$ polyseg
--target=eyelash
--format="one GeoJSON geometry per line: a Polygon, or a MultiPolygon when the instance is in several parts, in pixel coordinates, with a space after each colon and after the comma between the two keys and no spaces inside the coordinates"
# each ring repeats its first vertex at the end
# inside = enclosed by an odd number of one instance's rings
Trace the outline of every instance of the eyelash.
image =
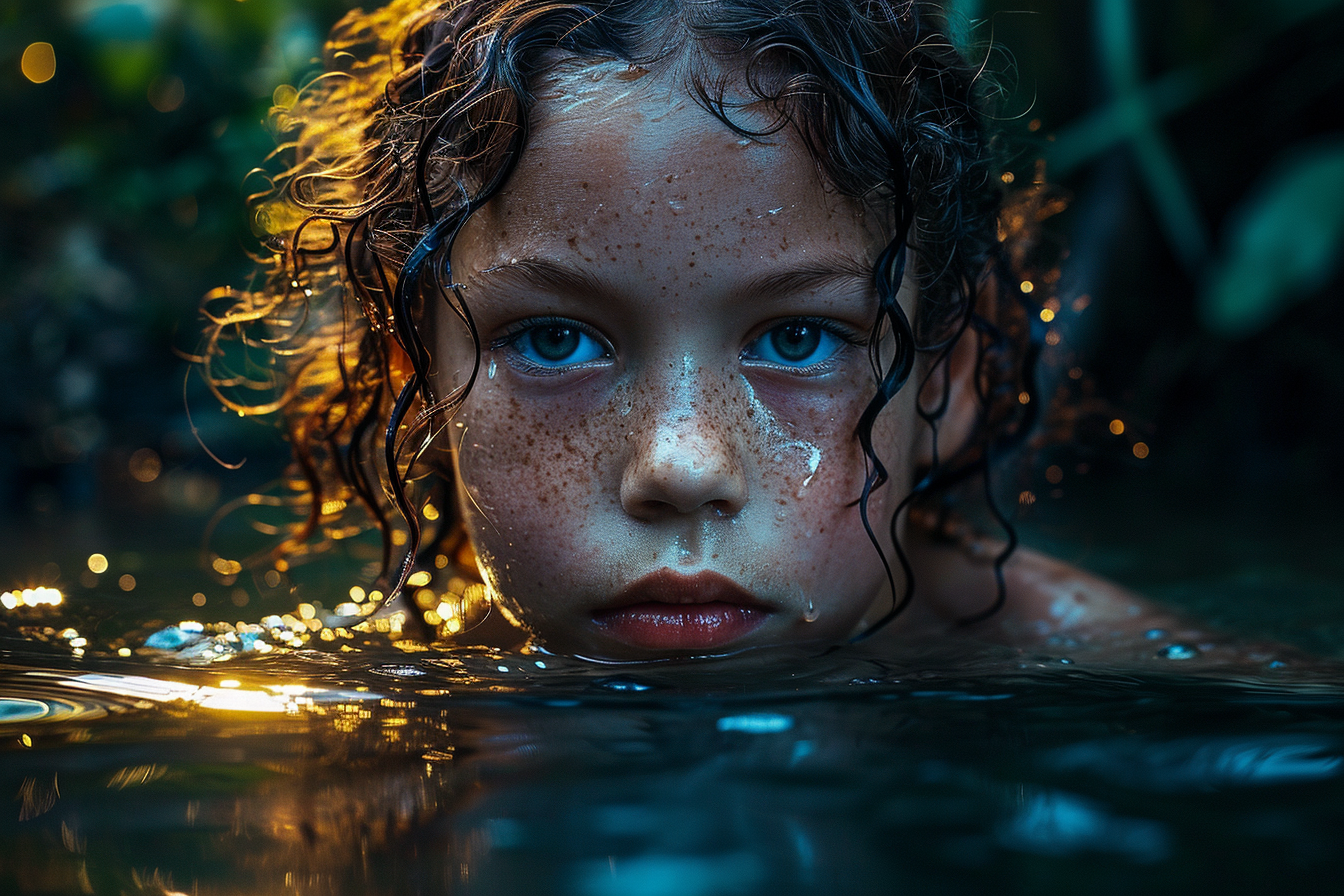
{"type": "MultiPolygon", "coordinates": [[[[810,317],[791,317],[774,322],[749,341],[741,353],[741,359],[748,365],[784,371],[795,376],[810,376],[824,374],[836,366],[838,357],[845,348],[865,344],[865,338],[852,329],[830,319],[810,317]],[[814,327],[842,344],[821,361],[803,366],[795,366],[748,355],[751,349],[778,329],[791,325],[804,325],[814,327]]],[[[603,352],[601,359],[610,359],[614,353],[610,343],[595,329],[576,320],[562,317],[544,317],[523,320],[511,325],[505,334],[490,342],[487,347],[490,351],[509,350],[509,362],[523,373],[535,376],[549,376],[560,375],[586,366],[599,358],[591,358],[578,362],[553,366],[537,363],[523,353],[517,344],[528,334],[550,327],[576,330],[599,346],[603,352]]]]}
{"type": "Polygon", "coordinates": [[[838,357],[845,348],[866,344],[866,337],[849,327],[842,325],[831,319],[811,317],[790,317],[770,324],[748,343],[748,347],[743,349],[742,356],[743,361],[754,366],[762,366],[800,376],[819,375],[834,369],[838,362],[838,357]],[[841,345],[823,360],[806,366],[795,366],[773,362],[760,358],[751,358],[746,355],[750,347],[755,345],[781,327],[799,324],[812,326],[840,341],[841,345]]]}
{"type": "Polygon", "coordinates": [[[595,329],[576,320],[560,317],[543,317],[523,320],[511,325],[503,335],[489,343],[487,347],[490,351],[509,349],[509,362],[524,373],[536,376],[552,376],[566,373],[574,369],[584,367],[591,363],[595,358],[573,363],[554,366],[539,364],[529,358],[518,348],[518,344],[527,334],[550,327],[576,330],[602,348],[603,352],[602,359],[612,358],[613,350],[608,341],[595,329]]]}

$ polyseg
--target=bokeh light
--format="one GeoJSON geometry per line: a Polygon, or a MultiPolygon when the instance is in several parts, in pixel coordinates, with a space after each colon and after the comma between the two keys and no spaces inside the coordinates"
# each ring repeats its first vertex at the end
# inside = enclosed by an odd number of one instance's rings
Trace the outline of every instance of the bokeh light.
{"type": "Polygon", "coordinates": [[[149,448],[140,448],[132,454],[129,463],[129,471],[132,478],[141,483],[149,483],[155,481],[159,476],[162,470],[162,462],[157,452],[149,448]]]}
{"type": "Polygon", "coordinates": [[[26,78],[33,83],[40,84],[49,81],[54,77],[56,69],[56,58],[53,45],[46,42],[34,42],[25,49],[21,59],[21,71],[26,78]]]}
{"type": "Polygon", "coordinates": [[[175,76],[160,77],[151,83],[147,91],[147,97],[151,106],[157,111],[164,113],[176,111],[185,101],[185,86],[182,78],[175,76]]]}

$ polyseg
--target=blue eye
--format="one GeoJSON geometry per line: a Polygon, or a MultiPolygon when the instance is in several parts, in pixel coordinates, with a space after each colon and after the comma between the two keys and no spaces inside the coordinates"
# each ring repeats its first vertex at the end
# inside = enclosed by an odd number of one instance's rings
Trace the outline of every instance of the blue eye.
{"type": "Polygon", "coordinates": [[[815,321],[803,320],[791,320],[774,326],[748,345],[743,352],[744,360],[758,361],[789,368],[806,368],[825,363],[835,356],[846,343],[844,339],[815,321]]]}
{"type": "Polygon", "coordinates": [[[610,356],[608,349],[585,328],[572,321],[555,321],[536,324],[519,329],[496,345],[509,347],[529,365],[551,371],[556,371],[610,356]]]}

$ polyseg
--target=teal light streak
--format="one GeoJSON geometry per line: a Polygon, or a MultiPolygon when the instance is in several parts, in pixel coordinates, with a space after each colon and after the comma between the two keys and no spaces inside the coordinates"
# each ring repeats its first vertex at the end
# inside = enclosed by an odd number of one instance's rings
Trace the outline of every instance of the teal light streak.
{"type": "Polygon", "coordinates": [[[980,17],[982,10],[982,0],[948,0],[945,5],[949,38],[958,51],[965,56],[970,48],[971,36],[976,20],[980,17]]]}

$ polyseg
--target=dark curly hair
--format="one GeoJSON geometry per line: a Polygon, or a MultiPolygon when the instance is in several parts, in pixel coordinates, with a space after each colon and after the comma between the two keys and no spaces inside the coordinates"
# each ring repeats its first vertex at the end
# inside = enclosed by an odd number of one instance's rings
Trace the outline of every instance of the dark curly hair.
{"type": "MultiPolygon", "coordinates": [[[[986,120],[984,78],[953,46],[939,5],[916,0],[395,0],[379,11],[350,13],[334,28],[324,53],[324,71],[271,114],[279,145],[264,189],[250,199],[256,231],[266,246],[253,289],[215,291],[203,304],[210,323],[201,357],[207,379],[226,406],[246,414],[282,414],[295,459],[288,502],[302,512],[270,555],[283,564],[312,544],[375,526],[383,535],[382,583],[390,595],[406,584],[422,545],[446,552],[462,545],[445,477],[417,477],[417,461],[474,385],[477,369],[449,394],[437,394],[428,372],[432,358],[417,325],[428,302],[447,302],[481,349],[470,309],[454,283],[449,252],[464,222],[500,190],[526,150],[536,78],[562,60],[619,60],[643,68],[684,60],[694,98],[744,137],[758,140],[789,127],[805,141],[826,184],[887,211],[890,237],[872,272],[880,307],[871,339],[875,391],[855,433],[869,467],[857,504],[869,537],[883,553],[868,514],[869,496],[889,479],[871,436],[875,418],[913,373],[917,353],[928,354],[931,371],[970,327],[977,342],[978,426],[969,442],[925,471],[889,522],[907,587],[878,627],[896,615],[911,598],[913,574],[894,532],[901,509],[933,501],[957,482],[990,468],[993,457],[1024,436],[1032,421],[1033,309],[1026,306],[1002,246],[1032,215],[1007,213],[986,120]],[[734,119],[724,71],[749,88],[754,107],[774,110],[771,126],[750,130],[734,119]],[[895,298],[910,256],[921,290],[916,319],[910,322],[895,298]],[[424,533],[412,481],[438,495],[434,533],[424,533]]],[[[948,401],[946,394],[918,411],[935,429],[948,401]]],[[[1015,538],[990,497],[991,511],[1015,538]]]]}

